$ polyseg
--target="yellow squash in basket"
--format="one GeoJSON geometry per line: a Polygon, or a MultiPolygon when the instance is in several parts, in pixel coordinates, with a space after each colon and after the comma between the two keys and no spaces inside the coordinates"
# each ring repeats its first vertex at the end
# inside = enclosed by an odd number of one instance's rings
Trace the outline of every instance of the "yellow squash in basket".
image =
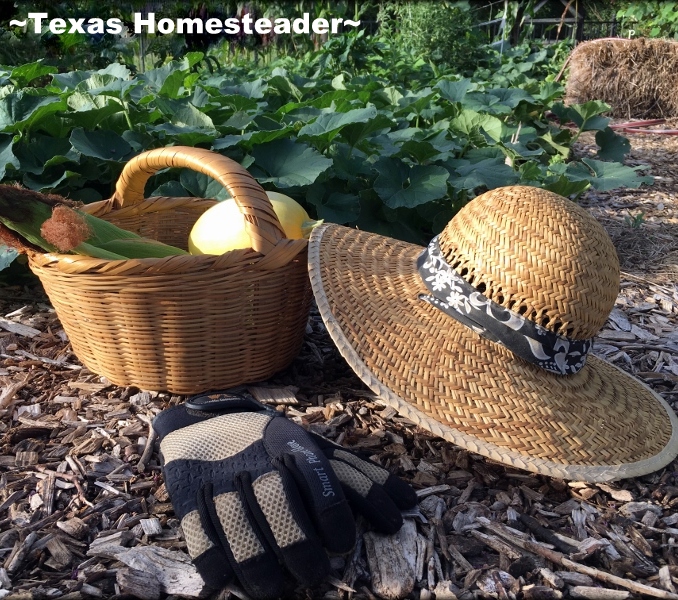
{"type": "MultiPolygon", "coordinates": [[[[233,198],[218,203],[209,209],[197,220],[190,233],[188,243],[189,252],[194,255],[203,254],[219,255],[232,250],[251,247],[251,242],[245,226],[245,219],[233,198]]],[[[288,196],[276,192],[268,191],[267,195],[279,220],[287,238],[292,239],[308,238],[312,229],[323,221],[311,220],[305,209],[297,202],[288,196]]]]}

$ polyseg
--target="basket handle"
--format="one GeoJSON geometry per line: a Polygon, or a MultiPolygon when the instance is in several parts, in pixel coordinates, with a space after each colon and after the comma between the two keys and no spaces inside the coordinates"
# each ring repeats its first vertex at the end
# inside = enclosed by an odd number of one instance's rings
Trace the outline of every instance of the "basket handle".
{"type": "Polygon", "coordinates": [[[174,146],[146,151],[131,159],[125,166],[116,184],[116,190],[109,202],[116,208],[130,207],[143,202],[145,186],[149,178],[160,170],[173,167],[188,168],[212,177],[225,187],[238,206],[246,221],[246,227],[254,250],[264,255],[268,254],[279,242],[286,237],[278,218],[264,190],[246,169],[236,162],[222,155],[205,149],[180,146],[174,146]]]}

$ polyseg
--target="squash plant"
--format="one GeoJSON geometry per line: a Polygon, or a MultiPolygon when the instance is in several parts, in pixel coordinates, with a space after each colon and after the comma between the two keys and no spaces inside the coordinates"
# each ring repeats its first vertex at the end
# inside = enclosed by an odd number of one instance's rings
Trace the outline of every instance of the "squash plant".
{"type": "MultiPolygon", "coordinates": [[[[208,148],[233,158],[249,170],[267,190],[282,192],[300,201],[314,217],[376,231],[419,243],[429,240],[467,200],[488,189],[518,183],[541,186],[574,198],[588,188],[635,187],[652,181],[620,162],[629,146],[609,129],[603,103],[563,107],[561,85],[530,78],[528,71],[494,75],[500,78],[461,77],[424,68],[411,83],[379,72],[376,54],[362,71],[328,69],[326,53],[318,52],[299,60],[289,59],[267,68],[234,67],[219,73],[196,70],[203,55],[195,52],[133,78],[126,67],[115,62],[100,70],[59,73],[39,62],[13,67],[0,67],[0,182],[16,181],[33,190],[58,193],[87,203],[109,196],[124,162],[137,153],[151,148],[177,144],[208,148]],[[569,146],[584,130],[597,131],[598,157],[574,160],[569,146]],[[48,81],[44,87],[30,87],[35,81],[48,81]]],[[[225,196],[216,183],[191,172],[161,173],[152,178],[147,192],[158,195],[225,196]]]]}

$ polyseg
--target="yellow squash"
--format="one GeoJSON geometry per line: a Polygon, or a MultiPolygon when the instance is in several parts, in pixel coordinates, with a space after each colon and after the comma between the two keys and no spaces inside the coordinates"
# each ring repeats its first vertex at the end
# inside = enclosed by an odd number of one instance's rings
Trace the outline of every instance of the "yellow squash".
{"type": "MultiPolygon", "coordinates": [[[[190,254],[210,254],[219,255],[231,250],[251,247],[250,239],[245,226],[245,220],[234,199],[228,199],[218,203],[206,211],[196,222],[189,236],[188,245],[190,254]]],[[[321,222],[311,220],[309,216],[302,206],[290,197],[273,191],[266,193],[288,239],[300,239],[309,235],[312,228],[321,222]]]]}

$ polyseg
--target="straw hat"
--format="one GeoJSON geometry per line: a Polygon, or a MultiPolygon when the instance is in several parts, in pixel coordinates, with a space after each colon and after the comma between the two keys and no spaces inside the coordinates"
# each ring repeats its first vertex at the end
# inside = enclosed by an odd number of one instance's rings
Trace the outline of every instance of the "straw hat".
{"type": "Polygon", "coordinates": [[[592,339],[607,320],[619,290],[619,264],[613,244],[600,224],[576,203],[538,188],[515,186],[488,191],[465,206],[427,248],[330,223],[314,229],[309,246],[309,268],[313,290],[325,325],[344,358],[359,376],[382,399],[416,424],[466,449],[511,466],[563,479],[597,482],[647,474],[667,465],[678,453],[678,419],[670,406],[647,386],[611,364],[589,354],[592,339]]]}

